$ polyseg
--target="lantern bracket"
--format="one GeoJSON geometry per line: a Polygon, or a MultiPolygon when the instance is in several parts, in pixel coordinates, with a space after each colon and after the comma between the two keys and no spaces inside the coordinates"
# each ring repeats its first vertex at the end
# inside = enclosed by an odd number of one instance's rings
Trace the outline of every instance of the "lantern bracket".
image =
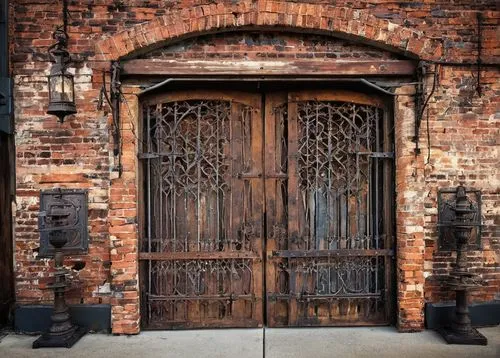
{"type": "Polygon", "coordinates": [[[68,7],[67,0],[63,0],[63,7],[62,11],[63,15],[63,25],[57,27],[52,36],[56,42],[48,48],[48,52],[56,64],[60,59],[61,65],[65,66],[72,61],[71,60],[68,50],[67,51],[69,38],[68,31],[68,7]]]}
{"type": "Polygon", "coordinates": [[[54,62],[61,61],[61,65],[65,65],[72,61],[71,60],[67,47],[69,37],[63,25],[58,27],[54,32],[52,36],[56,42],[49,47],[48,52],[54,62]]]}

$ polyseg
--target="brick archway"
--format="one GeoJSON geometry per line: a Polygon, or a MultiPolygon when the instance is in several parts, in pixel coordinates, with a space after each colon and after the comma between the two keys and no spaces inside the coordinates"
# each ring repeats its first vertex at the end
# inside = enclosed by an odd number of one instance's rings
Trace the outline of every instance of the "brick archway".
{"type": "MultiPolygon", "coordinates": [[[[138,55],[166,45],[207,34],[218,32],[268,30],[322,34],[358,42],[414,58],[438,60],[442,53],[442,46],[439,41],[426,37],[423,33],[411,30],[369,14],[367,10],[355,10],[315,4],[299,4],[290,2],[242,1],[235,5],[227,4],[207,5],[174,11],[148,22],[107,37],[96,43],[96,56],[94,66],[107,66],[109,61],[133,58],[138,55]]],[[[396,191],[402,195],[398,197],[396,212],[397,240],[397,299],[398,303],[397,320],[399,331],[421,330],[423,326],[423,258],[423,240],[424,210],[422,198],[402,194],[420,192],[424,182],[415,179],[415,173],[423,168],[423,158],[414,156],[412,143],[414,114],[413,100],[405,98],[405,94],[414,90],[412,86],[398,88],[396,93],[403,95],[395,102],[396,191]]],[[[140,331],[138,271],[137,209],[137,156],[138,145],[134,130],[139,124],[133,113],[138,113],[139,107],[136,88],[125,88],[127,106],[123,105],[122,116],[123,126],[123,176],[111,180],[110,196],[113,200],[109,214],[113,286],[116,292],[112,301],[112,324],[114,333],[134,334],[140,331]]]]}
{"type": "Polygon", "coordinates": [[[376,17],[366,10],[283,1],[250,1],[246,0],[233,4],[214,4],[197,6],[192,8],[173,11],[146,23],[136,25],[126,30],[106,37],[96,43],[96,61],[110,61],[133,56],[172,42],[213,32],[265,28],[279,30],[309,32],[330,35],[349,39],[405,55],[409,57],[436,60],[442,56],[442,43],[426,36],[422,33],[376,17]]]}

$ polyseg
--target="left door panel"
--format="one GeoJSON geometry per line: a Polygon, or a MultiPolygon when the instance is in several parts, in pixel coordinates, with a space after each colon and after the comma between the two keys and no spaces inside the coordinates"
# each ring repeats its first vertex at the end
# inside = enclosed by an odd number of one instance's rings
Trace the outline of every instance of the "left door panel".
{"type": "Polygon", "coordinates": [[[141,270],[142,327],[152,329],[216,327],[257,327],[263,324],[262,276],[263,222],[262,128],[261,95],[207,91],[188,91],[150,97],[143,101],[141,162],[144,181],[143,189],[143,217],[140,254],[141,270]]]}

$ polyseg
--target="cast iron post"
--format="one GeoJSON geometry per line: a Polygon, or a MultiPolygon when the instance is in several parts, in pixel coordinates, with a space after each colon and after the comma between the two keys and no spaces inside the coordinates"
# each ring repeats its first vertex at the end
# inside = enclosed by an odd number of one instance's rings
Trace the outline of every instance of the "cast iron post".
{"type": "Polygon", "coordinates": [[[454,237],[456,241],[457,253],[456,264],[450,275],[449,287],[456,292],[456,299],[455,314],[450,326],[441,329],[440,333],[449,344],[487,345],[487,340],[484,336],[471,326],[467,301],[468,291],[482,285],[481,279],[477,275],[468,272],[466,252],[468,241],[473,227],[469,216],[477,211],[471,205],[467,197],[465,188],[462,186],[457,187],[455,207],[454,237]]]}
{"type": "MultiPolygon", "coordinates": [[[[65,229],[57,228],[49,231],[49,242],[54,248],[55,270],[54,274],[55,282],[48,287],[54,290],[54,309],[51,318],[52,323],[48,332],[44,334],[34,342],[32,348],[51,347],[64,347],[69,348],[81,338],[86,333],[86,329],[72,324],[68,306],[65,301],[66,279],[66,270],[63,265],[64,255],[62,249],[67,242],[67,233],[65,229]]],[[[65,225],[69,212],[55,209],[50,215],[55,223],[65,225]]]]}

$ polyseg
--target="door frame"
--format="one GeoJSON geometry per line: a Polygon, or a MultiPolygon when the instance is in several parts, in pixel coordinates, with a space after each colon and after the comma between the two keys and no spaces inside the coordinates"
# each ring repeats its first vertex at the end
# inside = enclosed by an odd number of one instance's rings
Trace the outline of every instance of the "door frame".
{"type": "MultiPolygon", "coordinates": [[[[395,220],[396,226],[395,265],[397,276],[395,283],[393,311],[396,317],[396,325],[402,331],[420,329],[420,319],[414,317],[422,315],[421,309],[416,309],[413,300],[406,297],[407,292],[415,292],[419,298],[423,293],[423,270],[415,260],[423,260],[423,253],[418,248],[423,245],[423,223],[424,211],[423,198],[407,197],[403,193],[424,190],[424,182],[416,179],[419,171],[423,169],[423,157],[414,155],[413,131],[415,119],[415,109],[412,95],[417,87],[411,83],[406,83],[409,79],[406,72],[394,82],[394,102],[393,106],[395,153],[395,183],[396,191],[395,220]]],[[[139,143],[137,135],[140,124],[139,117],[140,109],[139,102],[144,88],[151,88],[158,80],[151,82],[151,74],[145,71],[122,78],[122,92],[125,100],[120,103],[123,139],[122,157],[126,158],[120,167],[118,157],[111,158],[111,193],[121,194],[125,190],[127,195],[131,193],[137,198],[141,178],[139,161],[136,157],[139,143]]],[[[115,273],[112,268],[113,282],[124,287],[127,292],[127,300],[117,299],[112,302],[113,332],[123,332],[136,333],[140,331],[140,297],[138,283],[126,286],[133,279],[138,277],[138,247],[137,242],[138,230],[124,230],[112,224],[110,230],[112,243],[116,241],[128,249],[122,249],[119,254],[111,257],[111,264],[120,264],[127,253],[136,255],[135,264],[128,263],[127,268],[115,273]],[[128,311],[135,314],[123,312],[124,303],[128,305],[128,311]],[[124,319],[128,324],[122,326],[124,319]]],[[[138,213],[139,205],[136,199],[126,212],[115,210],[110,211],[108,220],[126,220],[137,223],[139,219],[138,213]]],[[[283,84],[308,81],[308,75],[298,75],[294,79],[284,75],[260,78],[256,76],[245,76],[236,80],[243,81],[280,80],[283,84]]],[[[174,76],[169,86],[181,83],[204,83],[208,80],[213,81],[221,81],[229,77],[210,78],[200,75],[187,78],[179,78],[174,76]]],[[[346,76],[332,74],[332,76],[322,80],[331,81],[332,87],[346,76]]],[[[313,81],[322,79],[314,76],[313,81]]]]}

